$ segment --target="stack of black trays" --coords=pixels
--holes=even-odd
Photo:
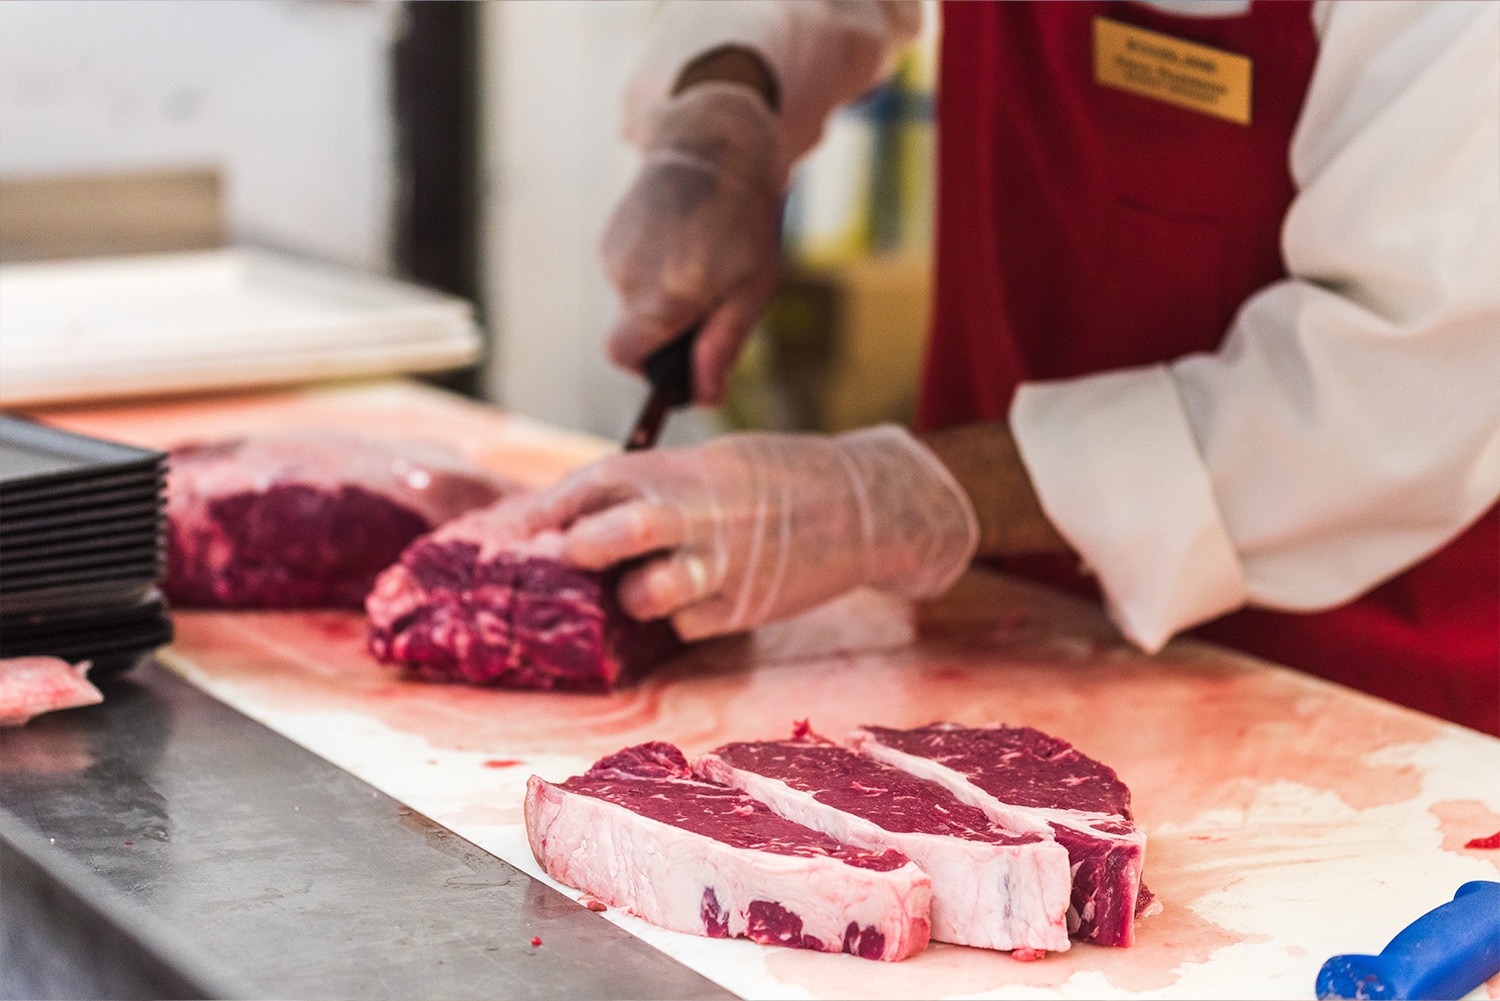
[[[53,655],[72,662],[92,661],[91,679],[127,669],[173,638],[166,603],[156,586],[164,568],[166,455],[70,433],[0,414],[0,658]]]

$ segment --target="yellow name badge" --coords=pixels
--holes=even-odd
[[[1252,61],[1246,57],[1100,17],[1093,18],[1094,79],[1101,84],[1248,126],[1251,120]]]

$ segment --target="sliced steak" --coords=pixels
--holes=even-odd
[[[719,938],[743,936],[760,943],[857,955],[867,959],[900,960],[924,949],[929,938],[930,879],[898,851],[857,848],[782,818],[739,790],[693,778],[683,754],[673,745],[659,742],[635,746],[600,760],[584,774],[556,785],[531,776],[525,804],[525,820],[532,853],[549,876],[668,929]]]
[[[838,746],[805,736],[785,741],[728,744],[698,758],[692,767],[699,777],[741,789],[782,816],[848,843],[872,850],[893,849],[911,858],[932,879],[932,938],[942,941],[994,949],[1065,950],[1070,946],[1066,921],[1070,892],[1069,853],[1046,832],[1016,833],[992,822],[982,810],[961,802],[944,787]]]
[[[521,540],[502,533],[507,522],[502,505],[470,514],[413,543],[377,581],[366,602],[370,651],[380,660],[404,665],[413,675],[427,679],[509,688],[604,692],[634,680],[683,647],[667,621],[641,622],[629,617],[616,602],[616,572],[600,573],[573,568],[557,560],[562,536],[552,533]]]
[[[997,822],[1014,830],[1047,828],[1070,855],[1073,877],[1067,927],[1074,938],[1105,945],[1128,946],[1134,942],[1134,917],[1153,899],[1141,884],[1146,837],[1132,822],[1129,791],[1111,768],[1081,754],[1068,743],[1028,727],[965,728],[953,724],[939,723],[908,731],[869,726],[858,729],[850,742],[860,753],[945,786],[961,800],[979,808]]]
[[[170,453],[168,484],[168,565],[164,591],[179,606],[259,608],[359,608],[375,579],[413,539],[464,512],[496,501],[507,488],[496,479],[437,448],[321,430],[289,432],[178,447]]]

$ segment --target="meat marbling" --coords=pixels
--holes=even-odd
[[[556,784],[531,776],[525,803],[526,830],[534,856],[549,876],[668,929],[713,937],[746,937],[761,943],[852,954],[870,959],[899,960],[922,950],[928,942],[931,883],[927,875],[900,852],[859,848],[786,820],[738,789],[694,778],[680,749],[659,741],[630,748],[600,760],[583,775]]]
[[[170,452],[168,484],[169,546],[165,592],[179,606],[266,608],[360,607],[375,578],[413,539],[464,512],[491,503],[506,491],[506,485],[439,448],[326,430],[277,432],[253,437],[180,446]]]
[[[942,786],[810,735],[804,726],[788,741],[728,744],[696,759],[692,768],[700,777],[741,789],[783,817],[871,851],[889,847],[908,856],[932,878],[932,938],[942,941],[994,949],[1067,950],[1070,945],[1065,919],[1070,897],[1069,853],[1045,831],[1014,832],[994,823],[981,809],[963,803]]]
[[[667,621],[639,622],[624,614],[615,597],[616,572],[601,573],[577,569],[560,562],[561,536],[553,531],[522,539],[511,532],[504,502],[492,508],[473,512],[416,541],[378,579],[367,600],[370,651],[380,660],[400,664],[424,679],[511,688],[604,691],[629,682],[681,649],[680,641]]]
[[[908,731],[867,725],[855,731],[850,744],[863,755],[940,784],[1009,829],[1048,831],[1068,852],[1073,870],[1071,903],[1068,910],[1068,928],[1074,938],[1105,945],[1128,946],[1134,942],[1134,918],[1160,908],[1141,882],[1146,837],[1132,822],[1129,790],[1111,768],[1081,754],[1067,742],[1028,727],[967,728],[946,722]]]

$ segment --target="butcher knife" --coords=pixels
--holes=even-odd
[[[1378,955],[1340,955],[1327,960],[1315,980],[1317,998],[1459,999],[1500,972],[1500,881],[1471,881],[1460,886],[1452,900],[1428,912],[1399,933]]]
[[[648,449],[654,446],[660,433],[665,417],[669,410],[687,405],[694,397],[694,388],[692,367],[693,351],[701,326],[696,324],[652,354],[644,361],[644,373],[652,389],[624,446],[625,451]]]

